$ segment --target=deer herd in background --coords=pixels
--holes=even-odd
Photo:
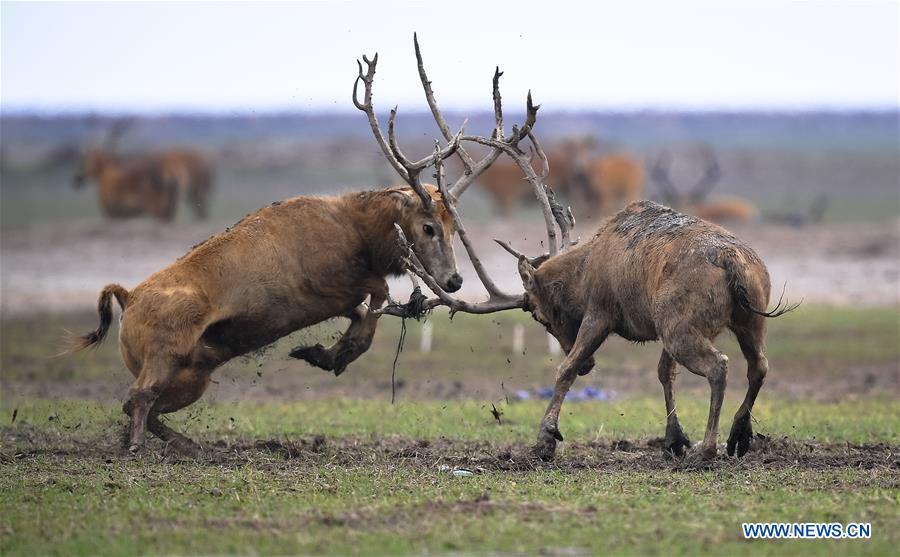
[[[759,214],[749,201],[736,198],[706,199],[723,174],[711,147],[700,145],[664,150],[644,163],[631,154],[603,148],[602,143],[592,136],[564,138],[547,148],[546,155],[550,171],[547,182],[553,186],[556,193],[566,199],[580,217],[609,216],[633,201],[648,197],[645,190],[648,174],[661,201],[675,209],[715,222],[730,223],[754,220]],[[79,188],[89,181],[96,183],[100,212],[109,219],[148,216],[168,222],[175,217],[180,199],[185,201],[199,220],[208,216],[214,176],[210,160],[192,148],[178,147],[159,152],[124,155],[117,150],[118,141],[134,121],[129,119],[115,121],[109,126],[101,143],[81,156],[73,181],[74,187]],[[504,157],[498,160],[479,177],[477,182],[491,200],[496,214],[507,216],[520,205],[533,204],[535,199],[522,171],[514,160]],[[703,167],[693,186],[677,186],[669,171],[674,158]]]

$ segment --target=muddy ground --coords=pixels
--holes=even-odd
[[[555,459],[549,463],[535,457],[530,444],[438,439],[416,439],[393,435],[376,438],[346,438],[334,439],[318,436],[294,440],[265,439],[230,442],[218,441],[208,444],[195,457],[186,457],[168,449],[164,443],[155,438],[150,440],[142,456],[131,456],[120,441],[108,438],[79,437],[76,433],[62,439],[44,431],[21,426],[0,428],[0,457],[7,463],[23,462],[41,456],[103,460],[108,464],[118,460],[148,459],[169,462],[181,461],[220,466],[250,466],[261,469],[303,466],[307,468],[326,464],[343,467],[389,465],[402,466],[413,471],[449,471],[461,469],[477,474],[490,471],[519,472],[542,470],[574,471],[588,469],[615,471],[709,470],[722,469],[735,472],[764,468],[770,470],[786,468],[812,470],[851,468],[883,473],[881,488],[900,488],[900,448],[886,443],[854,444],[771,438],[757,434],[747,455],[739,459],[726,456],[722,450],[715,460],[699,464],[685,459],[674,459],[663,452],[664,439],[596,441],[588,442],[571,441],[562,445]]]

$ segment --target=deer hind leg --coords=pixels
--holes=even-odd
[[[336,377],[346,370],[347,366],[368,350],[370,346],[376,330],[379,315],[371,312],[370,309],[378,309],[386,300],[387,288],[385,283],[383,291],[372,293],[370,303],[368,307],[364,304],[356,307],[346,316],[351,320],[351,324],[342,336],[333,346],[326,348],[320,344],[308,347],[297,347],[290,353],[291,357],[303,360],[314,366],[329,371],[333,371]]]
[[[174,363],[165,359],[157,359],[145,362],[137,378],[129,389],[128,397],[123,406],[123,411],[132,418],[128,443],[128,449],[132,454],[136,453],[143,447],[148,420],[151,410],[162,392],[168,384],[174,373]]]
[[[663,349],[658,365],[658,377],[663,387],[667,416],[667,422],[664,449],[667,455],[682,457],[685,449],[690,447],[690,441],[683,431],[677,417],[674,396],[674,383],[676,363],[674,359],[667,351]]]
[[[735,415],[726,448],[729,456],[734,455],[736,448],[738,458],[742,456],[749,450],[753,434],[751,422],[751,411],[768,371],[768,362],[764,352],[765,321],[763,317],[758,317],[747,329],[734,329],[740,346],[748,365],[747,373],[749,385],[745,398]]]
[[[676,332],[675,335],[663,339],[666,351],[673,356],[676,361],[695,374],[706,377],[709,383],[711,392],[709,413],[705,436],[699,448],[699,456],[704,459],[713,459],[717,453],[716,443],[719,418],[724,397],[727,377],[727,356],[717,350],[710,341],[691,327],[689,330]]]
[[[562,403],[571,386],[595,351],[599,348],[609,332],[608,326],[604,322],[589,316],[584,319],[579,330],[574,344],[557,370],[556,381],[552,397],[541,423],[537,443],[534,448],[535,454],[543,460],[552,460],[554,456],[557,442],[564,440],[558,428],[558,419]]]
[[[179,369],[167,386],[160,394],[150,412],[148,418],[147,426],[150,431],[166,443],[167,447],[183,455],[192,456],[199,452],[200,446],[189,438],[165,425],[159,418],[159,414],[171,413],[190,405],[200,398],[210,383],[210,371],[193,367]]]

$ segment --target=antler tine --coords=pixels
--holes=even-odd
[[[650,171],[651,177],[661,191],[664,201],[669,204],[675,204],[680,196],[676,188],[669,175],[669,165],[671,162],[671,153],[664,151],[658,154],[651,166]]]
[[[362,62],[357,60],[358,74],[353,87],[353,101],[356,108],[366,113],[370,126],[378,144],[388,161],[402,179],[410,185],[422,201],[424,207],[430,211],[434,206],[433,200],[419,180],[419,176],[422,170],[430,164],[432,157],[428,156],[418,161],[412,162],[400,150],[396,139],[394,126],[397,110],[396,106],[391,110],[388,126],[388,139],[383,136],[372,102],[372,91],[378,58],[377,52],[371,60],[366,56],[362,55]],[[440,151],[442,160],[455,153],[459,146],[459,139],[463,136],[466,121],[455,136],[450,136],[446,148]],[[360,80],[364,85],[363,101],[359,100],[359,86]],[[364,73],[363,69],[363,63],[367,65]]]
[[[427,102],[434,118],[440,130],[446,141],[451,141],[452,137],[450,128],[443,116],[439,108],[435,98],[431,83],[427,76],[416,33],[414,33],[414,46],[419,76],[424,90]],[[466,173],[471,172],[472,167],[475,163],[471,156],[463,149],[458,149],[457,153],[463,163]]]
[[[504,131],[502,109],[502,98],[500,93],[499,84],[500,77],[503,75],[498,66],[496,66],[494,75],[492,80],[493,90],[493,96],[495,119],[495,123],[494,138],[502,140],[504,137]]]
[[[524,254],[516,250],[508,243],[498,239],[494,239],[494,242],[501,246],[503,249],[512,255],[517,258],[526,257]]]
[[[361,58],[367,67],[364,74],[362,64],[358,59],[358,74],[353,87],[353,101],[356,108],[366,113],[370,127],[380,148],[395,171],[408,183],[412,184],[408,171],[402,166],[393,154],[380,128],[372,103],[372,89],[378,58],[377,52],[370,61],[364,54]],[[361,80],[364,84],[364,97],[361,103],[358,97],[358,85]]]
[[[689,198],[692,203],[699,203],[705,199],[721,177],[721,170],[714,152],[709,146],[701,146],[699,150],[702,158],[705,162],[705,168],[703,174],[700,179],[690,190]]]

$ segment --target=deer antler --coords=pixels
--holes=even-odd
[[[112,150],[127,130],[134,124],[134,117],[126,117],[114,120],[106,131],[103,141],[103,147],[107,150]]]
[[[397,110],[396,105],[391,111],[388,126],[388,139],[386,140],[378,122],[372,102],[372,90],[378,57],[377,52],[370,61],[364,54],[361,62],[357,60],[359,72],[353,87],[353,100],[355,107],[366,113],[370,126],[377,141],[388,161],[402,178],[410,185],[420,198],[426,210],[431,211],[435,208],[432,199],[421,183],[419,178],[421,171],[431,163],[433,157],[429,156],[417,161],[410,161],[400,150],[396,140],[394,126]],[[449,137],[447,146],[439,152],[441,160],[450,156],[459,148],[459,141],[464,131],[465,121],[457,134]],[[361,103],[358,98],[358,85],[361,80],[364,84],[364,98]],[[366,64],[367,68],[364,74],[362,62]]]
[[[664,201],[669,205],[679,205],[680,195],[677,188],[672,181],[669,172],[672,156],[669,151],[664,151],[659,153],[650,168],[650,173],[652,180],[658,185]]]
[[[421,308],[426,311],[442,305],[449,307],[451,312],[486,313],[522,307],[524,296],[505,293],[500,290],[487,272],[471,241],[454,203],[468,186],[501,155],[506,155],[513,159],[531,184],[542,209],[548,237],[549,254],[540,257],[546,258],[575,243],[569,239],[575,223],[570,209],[564,209],[556,200],[551,188],[542,182],[550,172],[547,157],[533,132],[540,106],[533,103],[530,91],[527,97],[525,122],[521,127],[514,125],[509,136],[505,135],[499,82],[502,72],[496,67],[492,82],[495,125],[490,137],[463,135],[461,130],[454,137],[437,104],[431,84],[427,77],[417,37],[413,36],[419,74],[427,101],[437,125],[449,146],[442,150],[437,141],[430,159],[411,163],[398,151],[393,134],[393,111],[389,125],[389,140],[386,145],[371,108],[371,80],[374,74],[373,64],[364,59],[369,65],[369,71],[363,75],[361,63],[359,77],[367,86],[365,103],[358,103],[354,85],[354,102],[369,115],[370,124],[383,151],[390,152],[389,160],[403,177],[417,176],[423,167],[434,166],[436,184],[477,275],[488,293],[488,300],[476,303],[456,299],[443,290],[426,272],[411,249],[407,249],[408,266],[438,297],[425,301]],[[445,187],[442,161],[455,152],[463,162],[464,173],[451,187]],[[463,141],[488,146],[491,151],[477,163],[462,145]],[[535,154],[541,162],[542,170],[539,176],[530,165]],[[381,312],[392,315],[403,315],[403,310],[389,306]],[[523,151],[518,144],[527,138],[531,144],[531,155]],[[450,145],[456,145],[454,151],[448,152]],[[400,242],[406,242],[401,231]]]
[[[656,158],[650,169],[651,178],[656,182],[660,189],[664,200],[667,204],[675,206],[700,203],[705,199],[721,177],[721,170],[714,152],[709,146],[700,145],[696,150],[704,164],[703,173],[695,185],[691,187],[686,195],[680,192],[671,179],[669,169],[672,159],[672,153],[668,151],[661,152]]]
[[[701,158],[705,164],[703,174],[696,184],[690,189],[689,200],[692,203],[698,203],[704,200],[715,186],[721,177],[721,170],[714,152],[712,148],[708,146],[700,146],[698,150]]]

